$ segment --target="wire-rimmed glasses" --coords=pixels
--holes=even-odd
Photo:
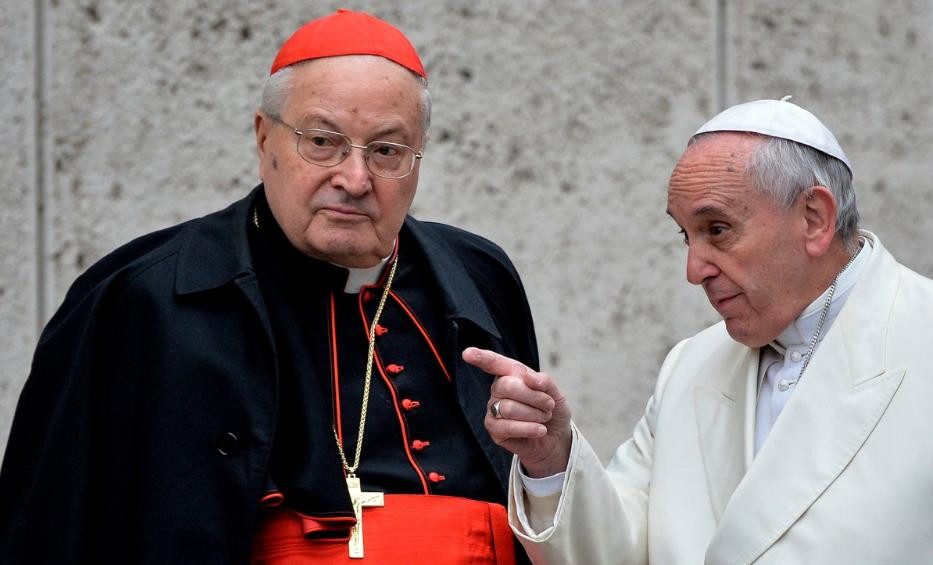
[[[416,160],[422,159],[422,153],[404,144],[385,141],[372,141],[364,145],[355,145],[349,137],[341,133],[317,128],[299,129],[287,123],[278,116],[270,115],[272,119],[291,129],[296,135],[296,149],[301,158],[311,164],[326,167],[334,166],[345,160],[354,147],[363,151],[364,161],[371,172],[380,177],[390,179],[397,179],[405,177],[413,171]]]

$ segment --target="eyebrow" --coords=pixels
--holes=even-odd
[[[335,131],[340,131],[337,125],[329,120],[320,116],[314,115],[306,115],[302,117],[300,122],[303,127],[306,124],[316,124],[310,127],[324,126],[325,128],[329,128]]]
[[[721,207],[713,205],[706,205],[699,208],[692,213],[692,217],[696,217],[710,215],[726,215],[725,210]]]
[[[716,216],[726,216],[728,215],[723,207],[714,205],[705,205],[692,212],[691,217],[699,217],[711,215]],[[670,208],[665,211],[670,217],[676,221]]]

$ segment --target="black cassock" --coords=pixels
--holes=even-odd
[[[285,506],[312,516],[353,516],[331,427],[337,413],[347,454],[352,461],[358,427],[367,334],[382,288],[343,293],[346,270],[306,258],[289,246],[267,212],[261,186],[244,199],[219,212],[139,238],[108,255],[77,279],[42,335],[16,414],[0,478],[0,563],[245,563],[262,502],[283,495]],[[493,349],[537,368],[537,353],[530,313],[519,278],[504,252],[489,241],[456,228],[407,218],[398,239],[398,272],[382,318],[360,472],[364,490],[453,495],[505,503],[510,455],[490,441],[482,425],[491,377],[459,360],[461,350],[471,345]],[[253,207],[259,212],[261,229],[252,226]]]

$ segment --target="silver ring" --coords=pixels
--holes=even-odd
[[[493,417],[497,419],[501,418],[500,407],[501,399],[495,402],[490,406],[489,410]]]

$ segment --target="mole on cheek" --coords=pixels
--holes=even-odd
[[[274,170],[278,170],[277,158],[273,156],[272,161],[272,166]]]

